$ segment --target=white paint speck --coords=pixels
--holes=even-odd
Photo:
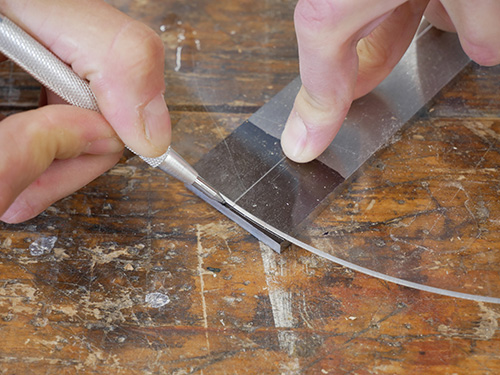
[[[146,295],[145,300],[145,302],[154,308],[159,308],[169,303],[170,302],[170,298],[166,295],[162,293],[157,292],[153,292]]]
[[[376,202],[375,199],[372,199],[369,203],[366,209],[366,211],[370,211],[374,206]]]
[[[180,71],[181,67],[182,48],[182,46],[178,46],[176,50],[176,65],[174,69],[176,73],[177,72]]]
[[[53,249],[58,237],[54,236],[49,236],[51,237],[45,237],[37,239],[37,240],[30,244],[29,249],[31,255],[34,256],[40,256],[49,253]]]

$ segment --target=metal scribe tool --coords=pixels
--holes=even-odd
[[[77,75],[72,69],[23,30],[6,17],[0,14],[0,51],[31,75],[47,88],[71,104],[83,108],[100,112],[97,102],[88,82]],[[224,200],[218,191],[211,187],[182,157],[169,147],[168,151],[159,157],[153,158],[138,155],[152,167],[157,167],[186,184],[192,186],[201,191],[209,198],[224,205]],[[130,151],[135,152],[128,147]]]

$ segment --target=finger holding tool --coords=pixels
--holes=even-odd
[[[0,14],[0,51],[31,75],[47,88],[69,103],[78,107],[100,112],[95,96],[88,82],[80,77],[67,65],[56,56],[9,19]],[[138,155],[152,167],[156,167],[185,183],[201,191],[210,198],[222,204],[226,203],[220,193],[209,185],[182,157],[170,147],[163,155],[153,158]]]

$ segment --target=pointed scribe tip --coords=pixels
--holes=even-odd
[[[224,199],[220,193],[214,188],[206,182],[203,178],[199,177],[191,184],[196,188],[201,191],[210,198],[218,202],[219,203],[224,204],[226,203]]]

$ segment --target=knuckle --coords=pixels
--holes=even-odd
[[[297,97],[297,106],[301,111],[303,113],[309,113],[310,116],[314,118],[313,122],[319,131],[330,126],[331,123],[345,116],[351,104],[351,100],[343,95],[340,95],[334,98],[329,98],[316,95],[312,93],[304,86],[300,91]]]
[[[163,62],[164,52],[163,43],[158,35],[152,29],[137,21],[133,20],[122,27],[115,37],[113,45],[109,52],[106,60],[113,63],[107,64],[105,74],[101,74],[99,77],[103,82],[98,79],[94,79],[94,84],[106,86],[108,78],[118,76],[136,82],[158,74],[162,74],[163,70]]]
[[[64,159],[77,157],[81,152],[81,148],[80,133],[77,129],[76,124],[80,121],[75,118],[75,123],[69,123],[68,119],[71,115],[75,116],[79,114],[79,109],[63,106],[46,106],[30,112],[26,112],[26,117],[22,119],[25,123],[24,130],[23,142],[28,149],[31,156],[32,161],[28,160],[26,162],[31,163],[39,170],[43,170],[51,163],[54,158]]]
[[[103,64],[97,69],[95,74],[89,79],[92,89],[98,99],[101,109],[107,118],[119,116],[119,107],[116,103],[116,91],[123,90],[126,86],[128,91],[121,96],[129,98],[135,95],[146,96],[153,92],[157,93],[164,90],[164,81],[163,77],[164,67],[164,46],[160,36],[147,26],[137,21],[132,20],[122,27],[115,36],[111,47],[108,51]]]
[[[148,60],[162,58],[164,53],[164,48],[163,43],[160,37],[154,31],[142,24],[139,25],[142,29],[140,34],[138,34],[138,41],[139,52]]]
[[[164,52],[163,42],[159,36],[152,30],[146,26],[138,22],[134,22],[134,27],[131,27],[126,34],[132,34],[123,36],[128,40],[124,43],[131,43],[131,44],[126,51],[129,53],[128,60],[132,65],[137,64],[144,68],[144,66],[150,66],[152,62],[158,61],[163,58]]]

